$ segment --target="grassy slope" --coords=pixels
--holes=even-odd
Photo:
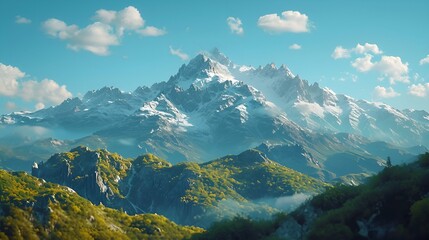
[[[298,192],[321,192],[329,185],[323,182],[285,167],[277,163],[267,159],[261,159],[258,150],[248,150],[246,155],[229,156],[206,163],[202,164],[192,163],[181,163],[176,165],[172,165],[164,160],[150,154],[138,158],[133,164],[152,168],[155,175],[162,176],[169,179],[164,183],[171,183],[171,187],[177,186],[177,181],[183,180],[190,181],[180,198],[184,202],[190,202],[203,205],[212,206],[218,201],[228,198],[240,201],[257,199],[267,197],[277,197],[287,195],[291,195]]]
[[[55,184],[47,183],[39,179],[29,176],[25,173],[11,173],[0,169],[0,239],[8,238],[13,239],[117,239],[179,239],[186,238],[202,230],[194,227],[183,227],[175,224],[164,217],[154,214],[147,214],[130,216],[120,211],[107,208],[103,206],[95,206],[69,189]]]

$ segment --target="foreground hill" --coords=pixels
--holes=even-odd
[[[155,214],[146,214],[130,216],[123,212],[102,206],[95,206],[69,188],[46,182],[44,180],[32,177],[25,173],[11,172],[0,170],[0,239],[128,239],[181,239],[190,237],[194,233],[203,231],[202,229],[191,227],[185,227],[177,225],[166,218]]]
[[[240,207],[242,212],[266,215],[276,212],[275,206],[268,206],[266,200],[289,196],[299,193],[314,193],[323,191],[328,184],[285,167],[269,159],[261,152],[257,150],[249,150],[237,155],[231,155],[209,162],[201,164],[188,162],[174,165],[152,154],[147,154],[132,160],[123,158],[119,155],[110,153],[105,150],[99,150],[93,151],[85,147],[79,147],[67,152],[53,155],[50,159],[33,167],[33,175],[49,181],[69,186],[82,196],[97,204],[102,203],[107,206],[125,210],[129,213],[138,213],[149,212],[162,214],[179,223],[192,225],[207,226],[214,220],[239,213]]]
[[[429,153],[425,153],[416,163],[399,166],[387,167],[377,175],[369,178],[366,183],[359,186],[338,185],[321,194],[316,196],[287,216],[278,216],[272,221],[254,221],[244,218],[240,218],[216,223],[205,233],[193,237],[197,239],[271,239],[275,238],[300,239],[429,239],[429,195]]]

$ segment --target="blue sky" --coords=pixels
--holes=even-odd
[[[296,74],[307,80],[353,97],[385,102],[399,109],[410,108],[429,110],[429,31],[426,26],[429,21],[429,2],[424,0],[408,1],[371,1],[367,0],[351,1],[336,0],[318,1],[255,0],[237,1],[218,0],[180,1],[116,1],[112,0],[86,1],[41,0],[37,1],[2,0],[0,10],[0,113],[21,110],[30,110],[59,103],[67,97],[80,96],[87,91],[105,86],[114,86],[126,91],[131,91],[140,86],[166,80],[177,72],[178,68],[199,52],[217,47],[237,64],[258,66],[270,63],[285,64]]]

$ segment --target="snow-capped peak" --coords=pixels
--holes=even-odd
[[[131,93],[121,91],[121,90],[115,87],[107,87],[107,86],[97,90],[88,91],[83,98],[83,102],[92,102],[107,101],[111,101],[119,99],[123,99],[126,98],[126,95],[131,95]]]
[[[177,74],[171,78],[168,83],[176,85],[186,90],[192,85],[193,85],[199,88],[203,88],[212,81],[222,82],[227,81],[238,82],[229,70],[228,66],[227,66],[216,60],[218,59],[229,64],[230,62],[224,55],[217,51],[215,51],[213,57],[211,54],[203,53],[199,54],[194,58],[186,65],[182,65]]]
[[[208,52],[205,52],[202,54],[213,60],[218,62],[223,65],[229,68],[234,66],[234,64],[226,55],[221,52],[220,52],[218,48],[214,48],[212,51]]]

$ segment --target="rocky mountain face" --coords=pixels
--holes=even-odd
[[[73,189],[79,189],[79,194],[83,197],[96,204],[100,203],[111,206],[119,206],[122,196],[119,192],[118,183],[121,179],[125,177],[127,171],[131,165],[131,160],[122,158],[120,155],[110,153],[105,150],[92,151],[85,147],[78,147],[71,150],[70,152],[55,154],[47,162],[34,163],[32,170],[32,176],[39,177],[63,185],[71,187]]]
[[[174,165],[152,154],[143,155],[133,160],[125,159],[116,154],[112,154],[104,150],[93,151],[83,147],[79,147],[67,152],[55,155],[45,162],[41,162],[33,167],[33,175],[44,179],[48,181],[66,185],[95,204],[99,204],[124,210],[129,213],[156,213],[164,215],[176,222],[188,225],[207,226],[215,220],[225,217],[225,214],[235,214],[223,212],[228,204],[234,204],[248,208],[241,211],[248,213],[257,212],[268,215],[278,210],[265,204],[263,200],[289,196],[298,193],[315,193],[323,191],[328,184],[285,167],[267,158],[265,154],[257,150],[249,150],[237,155],[230,155],[216,160],[201,164],[188,162]]]
[[[25,173],[12,173],[0,169],[0,239],[7,239],[187,239],[192,235],[204,230],[193,227],[183,227],[172,222],[164,217],[154,214],[141,214],[132,216],[120,211],[108,208],[101,205],[95,206],[89,201],[81,197],[70,188],[46,182],[42,179],[32,177]],[[65,172],[61,172],[57,175],[68,174]]]
[[[20,159],[42,160],[59,150],[63,151],[79,145],[89,145],[96,148],[107,148],[128,157],[133,157],[151,152],[172,162],[191,161],[200,162],[229,154],[236,154],[264,143],[271,145],[298,146],[291,155],[300,155],[304,150],[313,160],[302,159],[310,165],[307,173],[320,175],[322,179],[330,179],[332,170],[320,171],[317,163],[324,168],[325,161],[341,157],[346,162],[367,159],[372,167],[364,168],[376,173],[382,165],[387,153],[395,147],[397,152],[408,151],[393,145],[398,144],[403,146],[428,145],[429,120],[427,112],[407,110],[402,112],[387,105],[360,100],[336,93],[315,83],[311,84],[295,75],[285,66],[277,67],[272,64],[256,68],[237,65],[216,49],[210,53],[199,54],[167,81],[155,84],[150,87],[139,87],[133,92],[123,92],[116,88],[108,87],[89,92],[81,98],[70,99],[57,106],[33,112],[19,112],[1,116],[0,123],[5,130],[0,137],[0,146],[7,147],[12,155],[20,155]],[[368,152],[367,145],[375,140],[392,142],[377,150]],[[45,144],[42,153],[39,147],[32,147],[33,143],[46,142],[46,137],[53,137],[51,143]],[[391,156],[399,161],[406,161],[405,157],[415,153],[408,154]],[[23,132],[34,132],[34,137],[17,134]],[[304,168],[296,166],[300,171]]]

